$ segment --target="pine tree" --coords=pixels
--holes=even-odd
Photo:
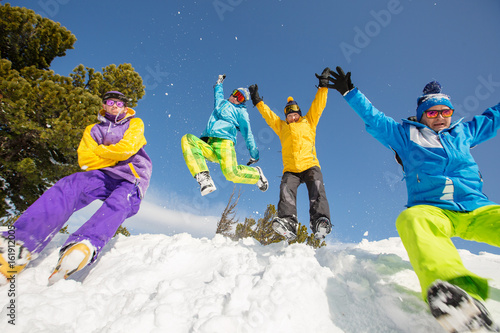
[[[251,237],[255,238],[255,233],[252,228],[256,223],[255,219],[251,218],[245,218],[244,224],[238,223],[236,226],[235,232],[232,238],[233,240],[237,240],[249,237]]]
[[[120,225],[115,233],[116,234],[112,237],[115,237],[120,234],[125,235],[123,236],[129,237],[131,235],[129,231],[128,232],[127,228]]]
[[[242,192],[238,191],[237,197],[233,200],[234,195],[236,187],[234,187],[227,204],[222,214],[220,219],[217,224],[216,233],[232,238],[234,237],[233,228],[238,221],[236,218],[236,208]]]
[[[64,50],[72,47],[75,38],[64,28],[47,19],[43,19],[28,9],[13,7],[7,4],[0,7],[0,91],[0,189],[0,217],[19,214],[38,198],[49,187],[61,178],[79,170],[76,151],[85,127],[97,121],[96,116],[102,105],[101,97],[104,92],[111,90],[120,90],[133,100],[129,106],[133,108],[144,95],[144,87],[141,77],[130,64],[110,65],[102,69],[102,73],[82,65],[77,66],[67,78],[46,69],[54,57],[64,55]],[[28,31],[34,26],[35,30],[31,32],[35,37],[38,32],[44,36],[39,38],[33,37],[33,44],[52,50],[37,54],[33,45],[19,45],[17,30]],[[21,28],[27,19],[31,20],[27,27]],[[74,40],[70,43],[59,41],[62,35],[66,41]],[[18,51],[7,52],[11,47]],[[42,20],[35,24],[32,19]]]
[[[19,70],[26,67],[34,66],[38,69],[48,69],[53,59],[66,55],[66,50],[73,49],[73,45],[76,41],[76,37],[68,30],[59,24],[41,16],[36,14],[33,10],[17,7],[11,7],[10,4],[0,5],[0,51],[2,58],[7,59],[13,63],[13,69]]]
[[[264,245],[268,245],[272,243],[276,243],[281,241],[282,237],[275,233],[272,227],[272,221],[277,215],[277,213],[274,205],[270,204],[269,203],[264,214],[264,217],[259,219],[256,227],[254,233],[254,238]]]
[[[11,216],[4,218],[0,219],[0,226],[4,227],[8,227],[13,225],[16,220],[17,220],[18,216]]]
[[[298,227],[297,228],[297,237],[295,240],[291,241],[290,240],[290,244],[297,243],[305,243],[310,246],[314,248],[319,248],[323,246],[326,246],[326,242],[316,239],[313,233],[309,234],[306,226],[299,223]]]
[[[276,234],[272,228],[272,220],[277,216],[276,207],[269,203],[263,217],[259,219],[257,223],[254,218],[246,218],[244,224],[238,223],[236,226],[234,235],[230,238],[237,240],[248,237],[252,237],[258,241],[263,245],[267,245],[285,240],[283,236]],[[313,233],[309,234],[306,226],[299,223],[297,233],[297,238],[294,240],[289,242],[290,244],[297,243],[304,243],[315,248],[326,246],[326,242],[318,240],[315,238]]]
[[[60,232],[58,233],[65,234],[69,234],[68,227],[68,225],[66,225],[58,231]]]

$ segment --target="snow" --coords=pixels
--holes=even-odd
[[[425,303],[420,298],[420,287],[399,237],[378,241],[363,240],[360,244],[332,244],[316,250],[305,245],[281,243],[263,246],[251,238],[236,242],[219,235],[209,238],[196,238],[188,233],[175,235],[147,234],[114,238],[106,247],[96,263],[49,287],[47,279],[57,261],[59,248],[67,236],[59,234],[16,280],[14,298],[7,297],[10,286],[0,287],[0,300],[2,304],[0,315],[0,332],[232,332],[371,332],[443,332],[438,323],[430,314]],[[466,266],[475,272],[491,279],[492,297],[486,304],[494,318],[500,319],[500,256],[487,253],[476,255],[466,251],[460,251]],[[8,323],[10,313],[6,307],[13,298],[15,305],[15,326]]]

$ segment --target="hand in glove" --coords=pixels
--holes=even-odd
[[[354,88],[354,87],[351,81],[351,71],[346,74],[345,74],[341,67],[337,66],[336,69],[338,73],[335,72],[330,70],[330,74],[334,77],[329,77],[329,80],[334,84],[328,86],[336,90],[343,95]]]
[[[259,159],[250,158],[249,163],[248,161],[247,166],[249,166],[257,162],[258,162]]]
[[[255,106],[257,104],[261,101],[263,100],[259,95],[258,90],[258,86],[259,85],[255,84],[253,85],[252,85],[248,88],[249,90],[253,105]]]
[[[216,84],[220,84],[223,83],[224,80],[226,76],[227,75],[223,74],[218,76],[218,80],[217,80]]]
[[[321,75],[315,74],[316,76],[319,80],[319,85],[317,86],[322,87],[332,88],[334,87],[330,84],[329,83],[329,76],[331,71],[328,67],[324,69]]]

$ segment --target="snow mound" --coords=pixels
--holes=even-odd
[[[193,238],[189,233],[172,236],[147,234],[129,237],[119,236],[109,243],[96,263],[49,287],[46,281],[58,258],[58,250],[64,241],[64,235],[59,235],[19,277],[15,286],[15,326],[9,324],[8,295],[9,286],[1,287],[0,332],[7,332],[232,332],[384,332],[442,332],[441,328],[430,314],[425,303],[420,299],[420,287],[399,239],[393,238],[377,242],[364,241],[359,244],[336,244],[315,250],[303,244],[287,245],[283,243],[263,246],[251,238],[235,242],[219,235],[212,238]],[[467,252],[461,252],[466,265],[479,262],[474,271],[492,279],[492,299],[486,303],[494,318],[500,317],[500,292],[497,285],[500,280],[500,256],[485,253],[478,256]]]

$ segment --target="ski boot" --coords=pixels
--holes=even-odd
[[[462,289],[445,281],[437,280],[428,290],[427,294],[429,307],[432,314],[446,331],[452,333],[476,331],[480,330],[492,332],[500,332],[500,328],[494,323],[489,313],[483,304],[469,295]]]
[[[9,280],[13,278],[18,274],[24,269],[31,259],[31,254],[29,250],[18,242],[11,240],[4,236],[0,235],[0,286],[7,284]]]
[[[272,224],[272,228],[275,232],[284,237],[288,240],[286,241],[292,241],[297,238],[297,222],[292,222],[290,221],[286,218],[275,217],[273,220]]]
[[[214,183],[208,171],[204,171],[195,175],[195,180],[199,183],[201,195],[204,196],[216,190],[215,184]]]
[[[322,240],[330,233],[332,229],[332,225],[330,221],[327,217],[321,217],[312,222],[311,220],[310,225],[311,229],[314,234],[315,238],[319,240]]]
[[[258,170],[260,177],[257,183],[256,183],[259,189],[263,192],[267,191],[269,184],[268,180],[267,179],[264,175],[262,169],[259,167],[254,167]]]
[[[85,267],[91,260],[93,256],[93,246],[87,241],[71,244],[61,251],[59,260],[54,270],[49,278],[49,285],[51,285],[58,281],[62,279],[67,279],[69,276]]]

